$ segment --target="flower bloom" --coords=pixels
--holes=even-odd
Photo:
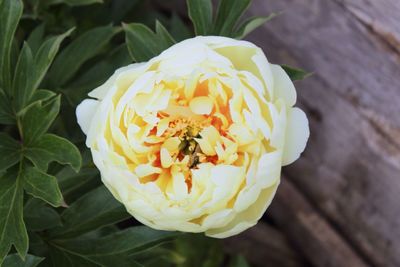
[[[208,236],[221,238],[234,235],[256,224],[272,200],[279,184],[281,167],[295,161],[304,149],[309,135],[308,120],[301,110],[293,107],[296,101],[296,91],[289,77],[280,66],[270,64],[261,49],[251,43],[223,37],[196,37],[176,44],[148,62],[133,64],[119,69],[102,85],[88,94],[93,99],[86,99],[77,108],[78,123],[87,136],[86,144],[91,150],[94,162],[100,171],[103,183],[137,220],[155,229],[191,232],[204,232]]]

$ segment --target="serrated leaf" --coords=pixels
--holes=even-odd
[[[50,233],[58,238],[62,237],[63,238],[75,236],[101,227],[119,222],[130,217],[126,210],[112,195],[104,186],[102,186],[88,193],[70,205],[71,206],[62,213],[62,219],[65,225],[61,228],[58,228]]]
[[[35,89],[39,86],[48,70],[56,55],[63,40],[71,34],[74,29],[74,27],[66,32],[57,36],[52,37],[45,41],[40,47],[35,57],[35,62],[36,66],[35,73],[35,78],[34,87]]]
[[[162,25],[159,23],[156,34],[149,28],[143,24],[137,23],[132,23],[130,24],[123,24],[124,29],[126,38],[126,43],[130,54],[132,58],[137,62],[141,62],[146,61],[158,55],[163,51],[175,43],[172,38]]]
[[[87,60],[95,56],[108,44],[111,39],[120,29],[110,26],[105,26],[103,27],[98,27],[90,30],[81,35],[68,45],[56,58],[50,70],[49,75],[50,85],[61,87],[71,78]]]
[[[63,240],[53,240],[51,243],[73,255],[79,255],[86,259],[104,266],[110,266],[114,265],[119,266],[127,266],[126,264],[134,261],[132,255],[142,251],[150,249],[155,246],[172,238],[176,237],[180,233],[173,232],[157,231],[144,226],[139,226],[137,227],[133,227],[99,238],[83,238]]]
[[[26,111],[22,118],[22,136],[24,144],[28,146],[40,138],[48,129],[58,114],[60,106],[60,96],[58,96],[46,102],[39,102],[34,104],[28,109]]]
[[[53,176],[47,174],[34,167],[25,167],[23,171],[24,185],[24,189],[31,195],[35,197],[43,200],[55,207],[59,207],[63,202],[63,198],[57,182],[57,179]]]
[[[47,205],[42,201],[36,198],[32,198],[25,204],[24,209],[24,218],[27,229],[31,231],[41,231],[59,226],[62,226],[61,217],[54,209]]]
[[[260,26],[261,26],[268,21],[269,21],[279,15],[278,13],[273,13],[268,16],[259,16],[250,18],[241,24],[236,32],[234,37],[237,39],[242,39],[247,35]]]
[[[301,80],[303,80],[313,74],[304,70],[288,66],[289,65],[281,65],[281,66],[285,71],[288,75],[292,81]]]
[[[24,154],[28,159],[32,161],[37,168],[43,171],[47,171],[48,164],[55,161],[61,164],[69,164],[77,173],[81,166],[82,161],[80,153],[76,146],[66,139],[60,137],[53,134],[44,134],[40,139],[33,143],[28,147],[24,150]]]
[[[0,163],[0,172],[18,163],[21,158],[21,147],[19,143],[8,135],[4,133],[0,133],[0,156],[1,154]]]
[[[0,222],[0,267],[4,258],[13,244],[19,255],[23,258],[26,256],[28,248],[28,237],[25,225],[23,219],[23,191],[21,174],[22,162],[19,168],[16,166],[0,177]]]
[[[14,107],[17,112],[21,110],[31,98],[34,92],[33,83],[33,72],[35,69],[33,65],[33,59],[32,52],[28,44],[25,42],[19,56],[14,75],[13,83],[12,88],[12,93],[13,97]]]
[[[20,18],[22,14],[23,4],[21,0],[2,0],[0,3],[0,61],[0,84],[7,93],[11,91],[11,77],[10,58],[10,54],[12,43],[17,26]]]
[[[13,111],[11,105],[11,101],[6,95],[4,91],[0,88],[0,124],[12,125],[15,124],[15,119]]]
[[[5,267],[34,267],[38,266],[39,263],[43,261],[44,258],[28,254],[24,260],[21,259],[18,254],[9,254],[5,259],[2,266]]]
[[[33,53],[36,54],[36,53],[40,47],[43,41],[45,29],[45,24],[43,23],[35,27],[35,28],[30,34],[27,40],[27,42]]]
[[[212,2],[211,0],[187,0],[188,12],[189,17],[194,25],[195,35],[210,35],[212,28],[212,17],[213,13]]]
[[[240,18],[245,11],[248,7],[251,1],[252,0],[220,0],[215,24],[214,34],[222,36],[226,36],[230,37],[233,35],[234,29]]]

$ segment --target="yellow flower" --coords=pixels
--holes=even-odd
[[[78,123],[87,136],[86,144],[91,150],[94,162],[100,171],[103,182],[115,196],[137,220],[155,229],[203,232],[209,236],[221,238],[234,235],[256,224],[271,202],[279,184],[281,167],[295,161],[304,149],[309,135],[308,120],[300,109],[292,107],[296,101],[296,92],[293,84],[283,69],[277,65],[270,64],[261,49],[251,43],[223,37],[210,37],[188,39],[173,46],[148,62],[135,64],[118,69],[111,78],[88,95],[94,99],[86,99],[77,108]]]

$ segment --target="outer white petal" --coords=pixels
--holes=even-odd
[[[308,120],[305,114],[301,109],[297,108],[293,108],[288,111],[288,117],[284,148],[282,165],[284,166],[290,164],[299,158],[300,154],[304,151],[310,133],[309,129]]]
[[[77,121],[81,128],[84,133],[87,134],[90,128],[91,122],[94,115],[98,107],[99,103],[99,101],[91,99],[85,99],[85,100],[81,102],[78,106],[76,110],[76,113]]]
[[[273,186],[265,189],[261,192],[259,197],[256,202],[243,212],[238,213],[234,219],[227,225],[225,227],[207,230],[205,233],[208,236],[218,238],[224,238],[232,236],[237,234],[255,225],[262,216],[270,204],[275,194],[279,184],[279,181]]]
[[[132,72],[136,72],[143,69],[148,63],[136,63],[126,66],[122,67],[116,70],[112,76],[103,84],[96,88],[88,94],[91,97],[95,98],[100,99],[100,100],[104,98],[110,89],[110,88],[114,86],[118,77],[122,74],[132,74]]]
[[[224,37],[210,36],[205,37],[197,37],[193,39],[203,42],[208,45],[217,52],[223,56],[229,59],[237,70],[242,70],[247,71],[253,74],[263,82],[269,98],[272,99],[274,82],[272,73],[270,68],[270,64],[262,50],[262,49],[251,43],[246,41],[242,41]]]
[[[270,64],[274,80],[274,99],[283,98],[286,103],[289,107],[293,106],[296,102],[297,94],[296,95],[296,90],[293,83],[290,78],[280,65]]]

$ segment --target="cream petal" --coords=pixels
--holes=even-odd
[[[288,118],[286,132],[284,149],[283,156],[282,165],[284,166],[290,164],[299,158],[300,154],[304,151],[308,139],[310,134],[308,120],[305,114],[301,109],[297,108],[291,108],[288,113]]]
[[[218,238],[224,238],[232,236],[237,234],[255,225],[262,216],[267,208],[270,204],[276,192],[278,186],[277,182],[273,187],[265,188],[260,194],[257,200],[248,208],[246,210],[236,214],[235,218],[227,225],[223,227],[219,228],[210,229],[205,232],[206,235],[211,237]]]
[[[296,102],[297,94],[296,95],[296,90],[293,83],[290,78],[281,66],[277,65],[271,64],[271,68],[274,80],[274,98],[276,99],[280,98],[284,99],[284,100],[288,107],[289,107],[293,106]]]
[[[213,108],[213,102],[211,98],[206,96],[199,96],[201,97],[196,97],[191,100],[189,104],[189,106],[193,113],[201,115],[209,115],[211,112]]]
[[[117,79],[120,75],[127,74],[131,76],[133,76],[132,74],[136,72],[139,73],[145,70],[148,64],[144,63],[136,63],[123,67],[122,67],[116,70],[114,74],[103,84],[92,91],[88,94],[91,97],[99,99],[103,99],[106,95],[111,87],[115,84]]]
[[[76,112],[77,121],[82,130],[85,134],[87,134],[90,128],[91,123],[94,116],[97,110],[99,103],[99,101],[91,99],[86,99],[80,103],[77,107]]]

